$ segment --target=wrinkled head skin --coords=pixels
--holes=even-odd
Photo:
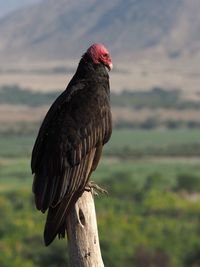
[[[108,50],[104,45],[99,43],[96,43],[94,44],[88,48],[87,53],[92,59],[95,64],[103,63],[110,71],[113,67],[112,61]]]

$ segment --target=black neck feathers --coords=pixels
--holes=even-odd
[[[77,70],[74,76],[75,77],[80,79],[91,80],[102,80],[102,82],[109,79],[108,73],[105,66],[101,63],[97,64],[93,63],[93,62],[90,56],[86,53],[85,53],[81,59],[78,66]]]

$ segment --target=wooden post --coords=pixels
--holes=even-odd
[[[74,207],[71,211],[68,217],[67,226],[68,239],[69,245],[70,267],[104,267],[103,261],[101,255],[98,233],[95,208],[93,197],[90,192],[85,191],[81,197],[79,198]]]

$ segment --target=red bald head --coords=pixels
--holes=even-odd
[[[109,70],[111,70],[113,66],[112,63],[111,57],[110,57],[108,49],[102,44],[98,43],[96,43],[94,44],[88,48],[87,53],[88,54],[89,54],[95,64],[103,63]]]

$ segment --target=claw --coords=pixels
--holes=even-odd
[[[97,196],[99,196],[99,192],[100,193],[108,195],[108,191],[102,188],[95,183],[96,182],[90,181],[85,188],[85,190],[92,193],[92,195]]]

